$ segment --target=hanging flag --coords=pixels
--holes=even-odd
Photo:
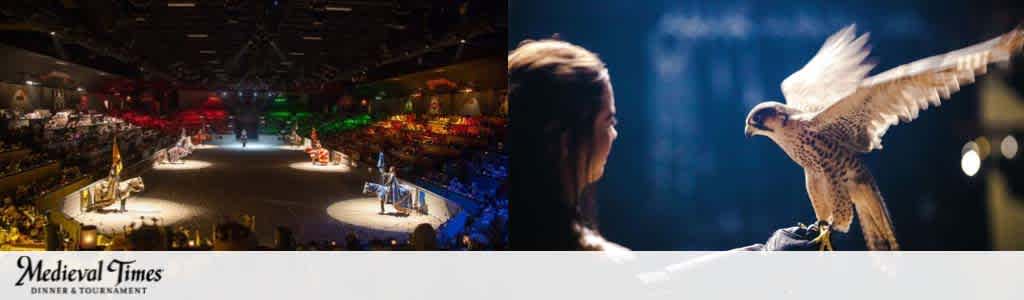
[[[120,174],[122,170],[122,164],[121,157],[115,133],[112,145],[112,164],[108,178],[105,192],[104,199],[118,199],[117,190],[119,182]]]
[[[122,165],[122,161],[116,137],[116,134],[113,140],[111,176],[119,177],[123,167]]]

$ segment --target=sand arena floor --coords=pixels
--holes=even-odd
[[[343,241],[346,232],[355,231],[364,240],[372,237],[406,239],[409,232],[419,223],[431,223],[436,229],[444,220],[424,215],[396,216],[392,214],[379,215],[379,204],[374,196],[361,194],[363,183],[373,177],[365,165],[353,169],[346,166],[313,166],[304,152],[296,148],[282,145],[275,136],[264,136],[258,141],[250,141],[244,149],[231,135],[195,150],[181,165],[157,165],[141,174],[145,184],[145,190],[127,201],[125,213],[112,211],[119,208],[119,203],[110,206],[108,211],[81,213],[77,192],[65,198],[63,212],[83,223],[97,225],[103,231],[118,231],[131,222],[139,222],[140,217],[161,219],[160,223],[201,229],[204,235],[210,233],[214,225],[226,217],[237,217],[243,213],[255,216],[257,234],[261,244],[272,245],[276,225],[291,228],[298,242],[303,243],[313,240]]]

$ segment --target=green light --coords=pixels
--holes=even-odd
[[[277,97],[279,98],[275,98],[274,101],[276,103],[285,103],[287,102],[287,98],[283,97]]]
[[[287,119],[291,117],[291,113],[286,111],[274,111],[267,114],[272,118],[282,120]]]

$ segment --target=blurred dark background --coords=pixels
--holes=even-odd
[[[879,62],[872,74],[921,58],[961,48],[1005,33],[1024,20],[1021,1],[738,1],[656,1],[510,0],[510,52],[521,40],[550,37],[554,34],[598,53],[609,66],[620,121],[619,134],[599,189],[601,231],[607,238],[635,250],[707,250],[728,249],[765,241],[775,229],[814,221],[802,170],[767,138],[744,138],[744,118],[751,107],[764,100],[783,101],[779,83],[811,59],[827,36],[852,22],[858,24],[858,32],[871,32],[872,58]],[[864,156],[874,174],[891,213],[898,238],[904,250],[1024,250],[1024,182],[1020,155],[1011,155],[1024,137],[1024,57],[1017,56],[1011,67],[993,68],[975,84],[964,87],[940,107],[927,110],[916,121],[891,128],[883,139],[884,149]],[[865,249],[858,224],[846,235],[833,236],[839,250]],[[982,159],[980,170],[971,177],[961,167],[965,147],[969,142]],[[529,218],[530,212],[516,210],[512,200],[512,218]],[[517,231],[513,221],[512,240],[529,238],[529,233]],[[512,170],[520,158],[512,156]]]

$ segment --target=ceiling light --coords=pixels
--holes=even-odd
[[[296,56],[302,56],[305,54],[301,52],[290,52],[289,55]]]
[[[29,80],[28,80],[24,82],[28,85],[36,85],[39,83]]]
[[[327,11],[337,11],[348,12],[352,11],[352,8],[348,7],[340,7],[332,6],[328,6],[324,8]]]
[[[465,44],[466,42],[466,40],[465,39],[461,39],[460,42],[460,44]]]
[[[190,7],[195,7],[195,3],[189,2],[180,2],[172,3],[174,2],[171,2],[167,3],[168,8],[169,7],[183,8]]]
[[[322,37],[318,36],[303,36],[303,40],[322,40]]]
[[[53,31],[51,31],[50,34],[51,36],[55,36],[57,34]]]
[[[189,38],[206,38],[209,36],[206,34],[187,34],[186,36]]]
[[[81,87],[78,87],[76,90],[79,92],[85,92],[85,89]]]
[[[57,60],[59,61],[56,61],[56,64],[61,65],[66,65],[64,66],[68,65],[68,63],[61,61]]]

